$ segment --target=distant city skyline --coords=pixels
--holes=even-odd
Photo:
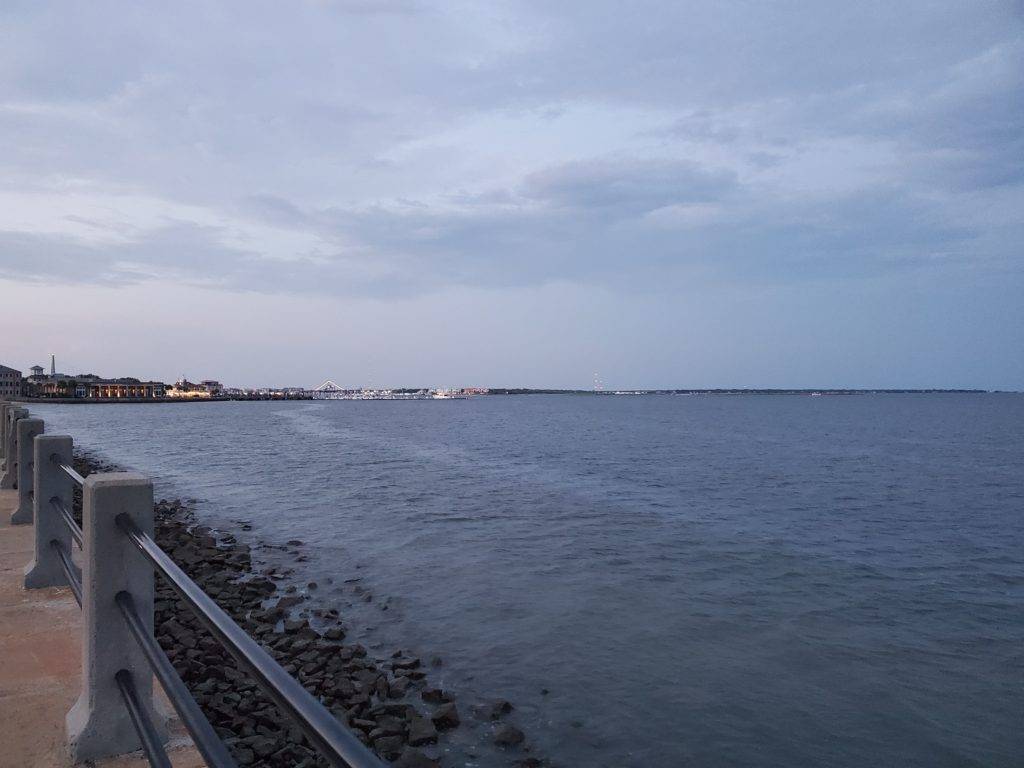
[[[88,4],[8,3],[0,13],[5,32],[0,93],[0,208],[0,362],[24,370],[56,354],[60,371],[161,380],[216,378],[230,386],[315,386],[329,377],[343,386],[469,386],[592,389],[596,371],[605,389],[748,387],[1024,389],[1024,14],[1016,2],[797,3],[593,2],[459,5],[419,0],[220,4],[124,4],[102,1]]]

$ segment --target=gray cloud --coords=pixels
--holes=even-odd
[[[1020,3],[923,0],[854,3],[526,2],[458,6],[425,0],[209,3],[115,3],[7,2],[0,9],[0,144],[11,149],[0,160],[0,276],[18,281],[116,285],[171,281],[237,292],[385,299],[429,296],[467,287],[499,290],[569,283],[613,294],[671,293],[692,288],[804,285],[809,280],[896,280],[896,276],[965,274],[1011,283],[1024,272],[1020,210],[1024,208],[1024,36]]]
[[[640,162],[604,161],[576,162],[539,171],[526,178],[522,192],[526,197],[553,206],[580,210],[589,209],[601,214],[616,217],[627,217],[655,210],[669,205],[718,200],[736,185],[735,174],[709,171],[694,163],[669,160],[648,160]]]
[[[133,243],[90,245],[66,236],[0,232],[0,279],[75,285],[129,286],[152,281],[169,281],[209,288],[264,293],[297,293],[331,295],[402,296],[434,287],[422,276],[417,278],[397,272],[374,275],[359,271],[342,255],[315,258],[272,259],[255,252],[224,244],[225,233],[217,227],[203,227],[187,222],[179,222],[159,228]]]
[[[732,282],[789,282],[826,277],[874,276],[912,268],[1009,261],[1017,252],[986,240],[987,228],[946,220],[942,204],[923,200],[896,188],[877,188],[802,202],[761,199],[729,174],[705,172],[693,164],[643,161],[632,164],[620,160],[559,165],[527,177],[520,187],[473,198],[469,204],[446,212],[425,204],[303,210],[294,202],[270,194],[245,197],[238,209],[271,225],[317,232],[326,241],[348,242],[327,254],[278,259],[228,244],[229,233],[219,227],[173,222],[123,245],[86,246],[66,237],[3,233],[0,243],[0,276],[38,280],[123,284],[156,279],[169,279],[211,287],[272,293],[291,292],[337,295],[400,296],[437,290],[449,285],[508,287],[571,280],[635,289],[672,290],[677,272],[697,264]],[[369,258],[375,267],[369,272],[353,267]],[[1006,241],[1018,242],[1021,226]]]

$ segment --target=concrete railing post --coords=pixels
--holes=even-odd
[[[72,509],[73,480],[50,459],[55,454],[62,462],[71,463],[73,443],[71,436],[59,435],[38,435],[34,442],[34,490],[35,549],[34,558],[25,571],[24,586],[28,589],[61,586],[69,584],[59,557],[50,542],[56,541],[70,554],[72,550],[72,541],[70,529],[51,502],[56,498],[68,511]]]
[[[6,459],[6,441],[8,408],[10,407],[10,403],[6,401],[0,401],[0,472],[2,472]]]
[[[85,481],[83,495],[84,572],[83,585],[83,688],[79,699],[67,715],[66,722],[70,756],[76,762],[130,752],[140,748],[140,743],[114,677],[121,670],[127,670],[133,677],[139,698],[164,741],[166,737],[164,717],[157,714],[153,706],[152,673],[141,650],[131,634],[114,599],[121,590],[128,592],[149,631],[153,631],[154,574],[152,568],[114,521],[121,514],[128,514],[139,529],[153,536],[153,489],[151,481],[135,473],[101,473],[89,475]]]
[[[2,414],[2,426],[0,426],[0,441],[3,441],[0,445],[0,454],[3,460],[0,463],[0,467],[6,469],[7,458],[9,454],[8,439],[10,432],[10,423],[13,411],[16,406],[8,402],[0,406],[0,414]]]
[[[17,422],[16,467],[16,477],[18,492],[18,505],[11,517],[11,525],[33,524],[34,473],[34,438],[44,432],[44,420],[33,418],[22,418]]]
[[[17,421],[22,418],[27,418],[28,414],[27,410],[21,407],[14,406],[7,409],[7,418],[5,419],[6,431],[4,438],[5,459],[4,466],[4,472],[0,480],[0,489],[14,489],[16,482],[16,464],[17,458],[15,448],[17,437]]]

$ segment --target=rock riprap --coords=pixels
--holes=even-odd
[[[434,768],[440,765],[436,751],[440,735],[461,725],[457,707],[450,693],[428,685],[421,659],[400,651],[385,659],[372,659],[363,645],[345,642],[346,634],[338,609],[308,606],[309,597],[292,584],[284,584],[292,572],[272,565],[261,572],[254,568],[251,547],[197,522],[191,502],[161,499],[155,506],[155,540],[202,589],[311,693],[378,755],[402,768]],[[155,624],[156,638],[197,702],[240,766],[327,766],[298,729],[235,662],[163,580],[156,579]],[[525,738],[520,730],[502,723],[492,735],[494,743],[506,748],[521,746]],[[83,474],[116,469],[87,455],[76,456],[77,470]],[[484,708],[484,718],[497,720],[513,709],[509,702],[499,701]],[[309,608],[317,626],[296,613],[298,608]],[[287,541],[289,556],[304,544],[298,539]],[[369,592],[357,585],[353,592],[368,600]],[[80,522],[81,496],[76,491],[76,514]],[[251,527],[239,520],[238,528],[248,531]],[[317,588],[311,581],[306,590]]]

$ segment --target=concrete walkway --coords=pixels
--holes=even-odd
[[[64,749],[64,717],[80,693],[82,654],[81,631],[81,612],[69,589],[59,588],[26,591],[22,586],[24,568],[32,558],[34,530],[32,526],[10,526],[10,516],[16,506],[17,491],[0,491],[0,768],[49,768],[71,765]],[[204,765],[178,721],[174,719],[169,723],[172,737],[167,750],[175,768],[197,768]],[[94,763],[99,768],[140,768],[149,764],[140,754]],[[163,701],[165,711],[172,712],[168,703]]]

